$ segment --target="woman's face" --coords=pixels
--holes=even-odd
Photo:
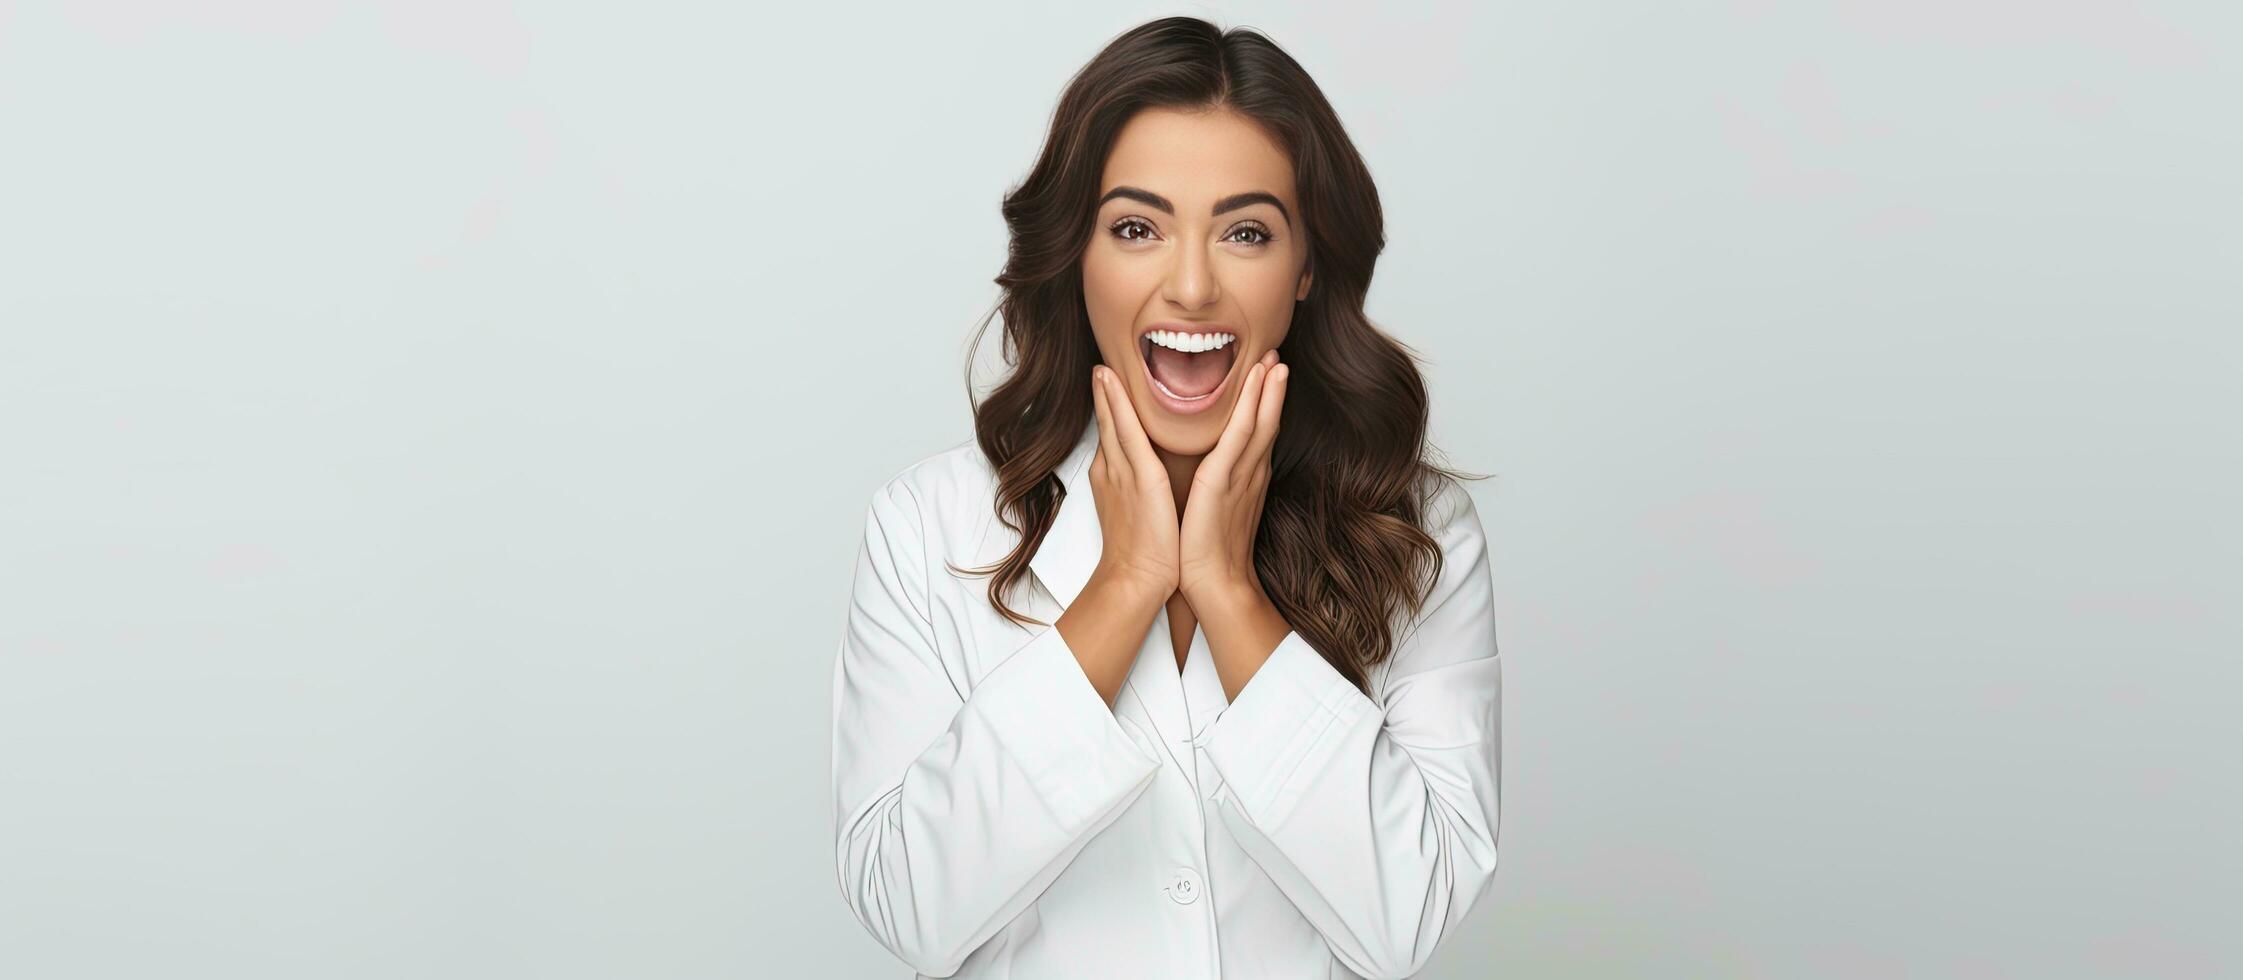
[[[1282,149],[1251,121],[1231,111],[1199,112],[1154,108],[1138,112],[1123,128],[1105,165],[1093,234],[1082,261],[1085,302],[1103,362],[1120,375],[1147,434],[1157,446],[1177,456],[1201,456],[1213,448],[1235,405],[1247,367],[1286,339],[1294,305],[1307,295],[1306,248],[1291,163]]]

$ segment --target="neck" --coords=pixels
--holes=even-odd
[[[1204,455],[1178,455],[1161,448],[1156,443],[1154,450],[1167,472],[1169,483],[1175,498],[1176,511],[1180,520],[1184,511],[1192,480]]]

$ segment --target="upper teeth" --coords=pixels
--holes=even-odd
[[[1147,337],[1155,344],[1179,351],[1195,353],[1219,349],[1233,342],[1236,337],[1226,333],[1188,333],[1156,330],[1148,332]]]

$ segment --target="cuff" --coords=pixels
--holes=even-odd
[[[1302,786],[1294,777],[1300,773],[1320,771],[1343,743],[1347,733],[1368,716],[1375,718],[1379,708],[1296,632],[1289,632],[1233,701],[1194,743],[1205,749],[1239,807],[1257,826],[1274,827],[1297,804]]]
[[[985,725],[1065,825],[1080,825],[1102,814],[1114,800],[1158,770],[1161,758],[1125,730],[1085,673],[1055,624],[990,672],[971,692],[963,708]]]

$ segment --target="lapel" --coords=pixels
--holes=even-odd
[[[1056,471],[1066,491],[1043,541],[1029,562],[1031,571],[1062,607],[1073,605],[1102,556],[1102,532],[1087,471],[1100,443],[1094,416]],[[1161,736],[1171,756],[1188,774],[1194,771],[1190,760],[1175,757],[1175,746],[1193,735],[1184,686],[1174,658],[1169,620],[1164,603],[1148,629],[1115,708],[1124,711],[1126,703],[1135,700],[1142,715]],[[1192,659],[1205,659],[1200,637],[1194,635]],[[1212,664],[1191,664],[1208,668],[1205,672],[1212,678]],[[1214,699],[1221,701],[1219,681]]]
[[[1088,484],[1088,468],[1099,446],[1097,424],[1094,417],[1056,471],[1066,491],[1044,540],[1030,560],[1031,570],[1062,607],[1072,606],[1102,554],[1102,536],[1092,491]]]

